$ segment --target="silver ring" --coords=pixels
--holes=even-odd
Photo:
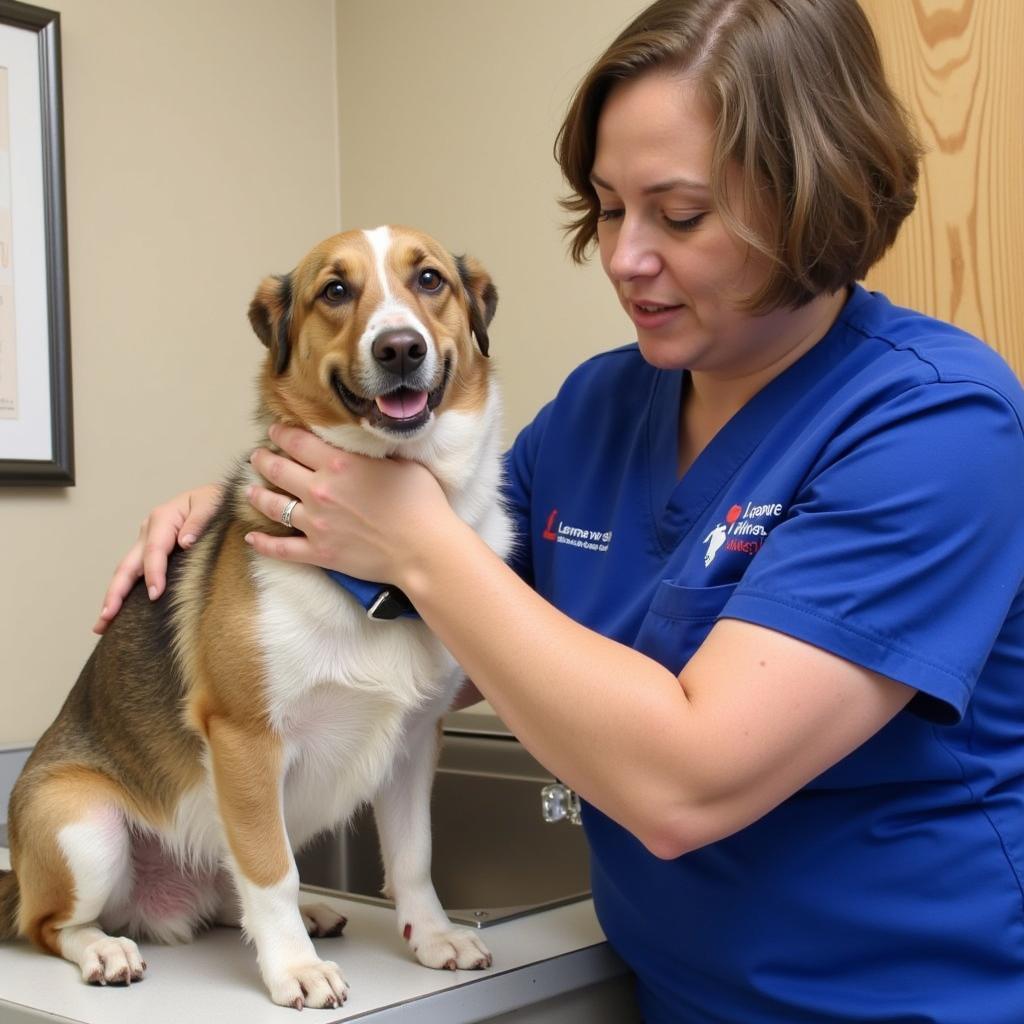
[[[297,498],[293,498],[287,503],[282,512],[280,518],[283,525],[288,528],[293,528],[292,515],[295,508],[299,503]]]

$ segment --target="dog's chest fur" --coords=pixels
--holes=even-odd
[[[263,676],[253,697],[265,709],[267,722],[281,741],[285,760],[283,803],[289,839],[296,849],[319,832],[342,823],[360,804],[372,798],[403,751],[405,732],[426,720],[436,720],[451,701],[462,675],[448,651],[418,617],[379,622],[368,618],[364,608],[320,568],[268,559],[251,552],[249,571],[256,597],[254,629]],[[503,557],[509,547],[509,522],[497,499],[500,474],[498,425],[500,400],[495,388],[480,415],[468,418],[453,412],[441,417],[431,440],[407,453],[427,465],[443,483],[454,509]],[[183,798],[173,827],[173,846],[216,857],[216,844],[207,814],[215,813],[208,771],[206,785]],[[330,440],[372,455],[383,455],[361,430],[352,429]]]
[[[266,697],[269,720],[283,742],[286,760],[285,805],[292,842],[345,818],[360,801],[371,797],[399,752],[401,738],[411,716],[433,713],[448,703],[458,682],[454,660],[418,618],[381,622],[368,619],[363,608],[321,570],[311,567],[268,563],[264,559],[256,570],[266,673]]]

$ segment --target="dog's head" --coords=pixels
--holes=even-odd
[[[330,440],[345,434],[337,428],[358,427],[391,444],[425,436],[437,416],[447,409],[472,409],[484,403],[489,372],[487,330],[495,310],[498,295],[487,272],[471,258],[453,256],[432,237],[405,227],[381,227],[367,231],[352,231],[333,236],[313,248],[290,274],[265,278],[248,309],[251,324],[268,351],[261,382],[265,411],[277,420],[310,428]]]

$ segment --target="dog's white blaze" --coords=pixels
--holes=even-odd
[[[372,345],[375,338],[384,330],[408,327],[418,332],[427,343],[427,354],[422,367],[425,378],[432,378],[437,375],[439,358],[435,339],[427,326],[410,306],[399,299],[393,289],[387,266],[387,256],[393,241],[390,229],[386,225],[363,232],[373,251],[377,277],[384,297],[369,319],[358,343],[358,362],[365,367],[372,366]]]
[[[374,229],[365,230],[364,234],[371,247],[374,257],[377,278],[384,295],[383,304],[387,305],[395,301],[390,285],[386,262],[387,254],[390,248],[392,239],[390,228],[386,226],[380,226]]]

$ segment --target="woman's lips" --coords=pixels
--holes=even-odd
[[[628,312],[635,325],[640,328],[651,329],[662,326],[672,320],[685,306],[681,304],[675,305],[670,305],[655,303],[630,301],[628,303]]]

